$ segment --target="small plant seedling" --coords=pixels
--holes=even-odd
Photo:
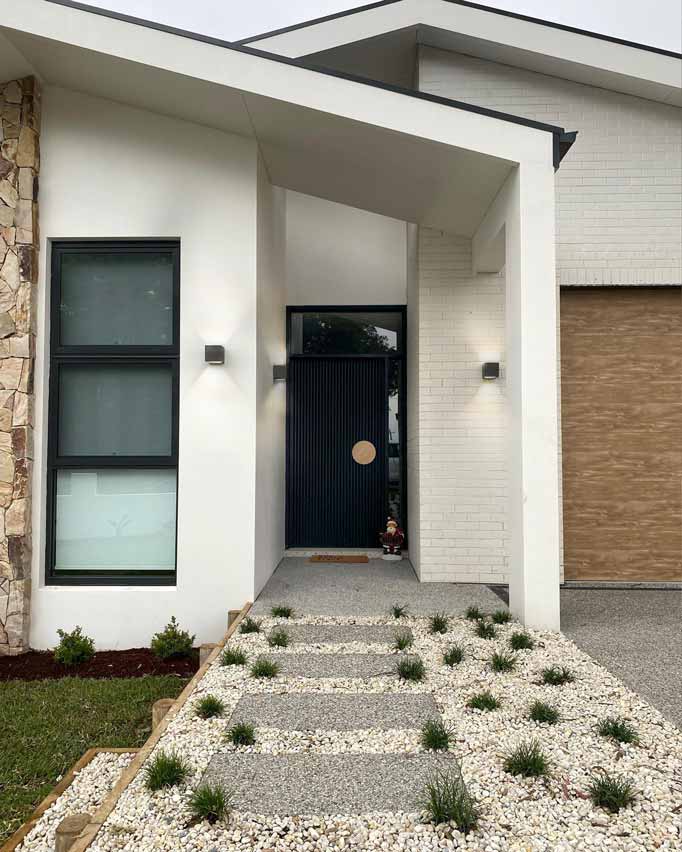
[[[549,764],[536,739],[520,744],[505,756],[504,763],[504,768],[509,774],[526,777],[539,777],[547,775],[549,770]]]
[[[272,647],[287,647],[289,644],[289,637],[286,631],[282,629],[275,629],[268,635],[267,640],[268,644]]]
[[[475,628],[475,632],[478,637],[484,639],[494,639],[497,635],[497,631],[494,624],[479,620]]]
[[[520,650],[530,650],[534,648],[535,643],[531,636],[524,632],[514,632],[509,639],[509,643],[512,649],[517,651]]]
[[[517,660],[516,656],[512,654],[504,652],[495,652],[492,656],[490,662],[490,668],[497,673],[509,672],[514,670],[516,666]]]
[[[196,637],[181,629],[174,615],[170,621],[162,631],[154,635],[151,641],[151,649],[154,654],[162,659],[187,657],[191,654],[194,641]]]
[[[570,682],[573,682],[575,678],[568,668],[562,666],[554,665],[550,667],[542,670],[542,682],[547,685],[563,685]]]
[[[413,637],[411,632],[406,630],[396,632],[393,646],[395,650],[402,651],[412,646],[413,644]]]
[[[224,711],[224,703],[218,698],[212,695],[206,695],[195,704],[196,715],[203,719],[207,719],[217,717],[222,715]]]
[[[422,681],[425,677],[426,672],[424,664],[420,657],[407,657],[398,661],[397,666],[397,673],[400,679],[410,681]]]
[[[244,722],[238,722],[228,731],[227,736],[229,740],[235,745],[240,746],[247,746],[255,744],[255,729],[252,724]]]
[[[485,615],[477,606],[473,605],[468,607],[465,613],[466,620],[479,621],[485,618]]]
[[[240,624],[239,632],[243,634],[260,633],[262,621],[254,619],[250,617],[246,617]]]
[[[466,785],[458,766],[457,770],[449,769],[441,770],[429,778],[424,789],[421,802],[429,821],[436,824],[454,823],[460,832],[466,834],[476,827],[478,820],[478,813],[475,802]]]
[[[592,777],[588,789],[589,797],[595,805],[613,813],[617,813],[623,808],[633,803],[635,799],[635,790],[632,781],[626,778],[619,779],[604,772]]]
[[[264,657],[258,657],[252,666],[250,673],[253,678],[274,678],[279,674],[280,668],[278,664],[274,661]]]
[[[636,744],[640,741],[636,730],[625,720],[619,717],[608,717],[600,722],[598,726],[598,731],[601,736],[606,737],[625,744]]]
[[[429,618],[429,631],[433,634],[444,634],[448,631],[449,618],[445,613],[439,612]]]
[[[499,609],[492,614],[491,619],[495,624],[499,625],[508,624],[511,620],[511,613],[507,610]]]
[[[488,690],[473,695],[467,702],[467,706],[471,709],[475,709],[488,712],[498,709],[501,705],[500,701]]]
[[[438,751],[447,750],[450,742],[451,732],[440,719],[430,719],[425,722],[421,730],[420,742],[424,748],[431,750]]]
[[[449,647],[445,652],[443,656],[443,660],[444,664],[452,667],[461,663],[464,657],[464,650],[462,646],[458,644],[456,644]]]
[[[247,656],[240,648],[225,648],[220,657],[220,664],[223,666],[238,666],[245,665],[247,661]]]
[[[95,652],[93,640],[82,632],[81,626],[77,626],[70,633],[60,629],[57,632],[60,638],[60,642],[54,650],[54,657],[55,661],[67,666],[71,666],[86,662],[93,658]]]
[[[291,607],[284,605],[277,605],[272,607],[271,612],[272,616],[276,618],[284,618],[288,619],[292,617],[293,613],[293,609]]]
[[[189,803],[191,813],[196,821],[206,820],[209,824],[213,824],[230,814],[231,795],[220,785],[201,784],[193,793]]]
[[[559,718],[559,713],[553,706],[541,701],[535,701],[531,706],[529,714],[530,719],[536,722],[549,724],[551,725],[556,724]]]
[[[157,753],[150,763],[145,767],[145,784],[148,790],[154,791],[178,785],[184,781],[189,772],[189,767],[177,753],[167,753],[162,751]]]
[[[399,619],[407,616],[408,610],[408,606],[405,604],[401,605],[397,604],[393,604],[391,608],[391,613],[394,619]]]

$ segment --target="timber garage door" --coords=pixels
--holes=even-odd
[[[561,342],[564,542],[566,580],[656,581],[682,581],[682,290],[667,288],[613,288],[563,289],[561,295]]]

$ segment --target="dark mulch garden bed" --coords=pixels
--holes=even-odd
[[[32,651],[16,656],[0,656],[0,681],[19,680],[29,681],[70,677],[105,679],[139,677],[147,675],[176,675],[184,678],[191,677],[199,667],[199,649],[193,649],[191,656],[187,658],[160,659],[147,648],[139,648],[116,651],[98,651],[90,661],[72,666],[66,666],[55,661],[51,651]]]

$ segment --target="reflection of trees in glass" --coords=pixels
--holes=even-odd
[[[360,317],[350,318],[337,315],[308,314],[303,317],[303,353],[308,354],[344,353],[353,354],[387,354],[395,351],[395,347],[390,344],[388,339],[376,326]]]

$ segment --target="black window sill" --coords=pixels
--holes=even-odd
[[[164,586],[177,586],[177,574],[143,574],[139,573],[133,574],[96,574],[85,572],[78,573],[74,572],[67,574],[55,574],[46,578],[46,586],[147,586],[151,587]]]

